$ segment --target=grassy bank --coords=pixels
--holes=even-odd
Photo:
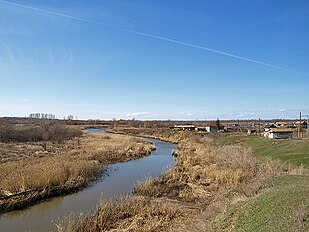
[[[213,139],[201,135],[188,132],[179,131],[147,129],[138,129],[130,128],[125,130],[117,128],[112,130],[124,133],[154,137],[178,143],[177,162],[175,168],[162,175],[160,179],[151,179],[137,186],[135,195],[126,202],[119,202],[107,207],[104,202],[90,215],[82,216],[77,220],[70,219],[68,224],[64,223],[59,227],[59,231],[122,231],[126,229],[130,231],[203,231],[212,229],[212,224],[224,216],[226,211],[231,209],[241,203],[246,202],[257,197],[273,188],[270,184],[275,176],[300,175],[306,175],[308,170],[272,161],[263,161],[255,156],[251,149],[236,144],[218,146]],[[149,202],[147,204],[129,204],[138,200]],[[169,207],[151,207],[157,204]],[[227,230],[233,230],[232,226]]]
[[[104,164],[116,162],[120,162],[141,157],[150,153],[154,148],[151,144],[143,140],[120,135],[110,135],[91,133],[85,133],[80,138],[68,140],[61,144],[49,142],[43,147],[40,142],[28,142],[24,143],[16,142],[0,143],[0,150],[1,159],[0,168],[1,177],[0,188],[0,212],[4,212],[10,210],[23,208],[50,197],[74,191],[86,186],[92,181],[96,180],[100,176],[104,170]]]
[[[291,162],[292,164],[299,165],[303,164],[307,168],[309,168],[309,140],[272,140],[265,138],[257,136],[251,136],[235,134],[231,134],[229,135],[221,136],[216,139],[216,144],[220,145],[239,144],[252,149],[255,154],[261,157],[269,157],[273,159],[278,159],[284,162]]]
[[[238,205],[227,212],[223,219],[222,219],[213,226],[213,231],[231,231],[232,227],[234,231],[309,231],[309,176],[281,176],[274,179],[271,190],[245,202]]]

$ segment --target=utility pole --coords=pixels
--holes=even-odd
[[[301,120],[302,116],[300,111],[300,117],[299,126],[298,137],[301,138]]]
[[[307,117],[307,125],[306,129],[307,135],[307,139],[309,139],[309,130],[308,125],[309,119],[309,115],[304,115],[302,116]]]
[[[308,122],[309,121],[308,117],[309,115],[307,113],[306,117],[307,115],[307,129],[306,127],[307,131],[307,139],[309,139],[309,135]]]
[[[261,131],[260,129],[262,128],[260,128],[261,126],[261,119],[259,117],[259,121],[258,130],[260,135]]]

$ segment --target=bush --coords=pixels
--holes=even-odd
[[[0,142],[30,142],[49,141],[61,143],[66,139],[70,139],[81,136],[82,132],[79,129],[71,128],[61,124],[47,124],[39,126],[30,126],[18,128],[18,127],[12,124],[4,122],[0,124]]]

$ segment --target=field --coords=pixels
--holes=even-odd
[[[284,162],[289,162],[296,165],[304,165],[304,167],[309,168],[309,140],[271,140],[266,138],[255,136],[251,136],[235,134],[231,134],[233,135],[221,136],[216,139],[216,143],[219,145],[240,144],[246,147],[250,147],[254,152],[257,155],[261,157],[269,157],[273,159],[279,159]]]
[[[134,197],[110,205],[103,201],[93,214],[80,216],[78,220],[68,219],[58,227],[58,231],[94,231],[98,229],[102,231],[204,231],[212,230],[217,231],[225,230],[229,231],[240,230],[235,228],[234,224],[227,222],[229,218],[227,212],[243,213],[238,207],[267,196],[278,198],[277,193],[286,201],[291,200],[288,206],[293,206],[295,212],[302,208],[302,213],[289,220],[289,228],[296,228],[304,226],[298,222],[307,215],[308,210],[300,204],[293,204],[296,202],[301,203],[308,189],[304,186],[308,178],[308,170],[303,168],[271,160],[262,160],[254,154],[251,149],[241,144],[218,145],[215,140],[203,134],[196,134],[191,132],[175,131],[164,129],[155,129],[113,128],[112,131],[137,135],[146,135],[178,143],[177,160],[176,167],[166,173],[158,179],[151,179],[137,186]],[[247,208],[244,215],[253,220],[244,231],[249,231],[253,228],[258,229],[254,223],[261,223],[266,220],[266,228],[275,229],[269,221],[275,220],[281,211],[265,214],[265,218],[258,218],[254,221],[254,213],[258,213],[258,210]],[[303,191],[294,195],[297,200],[293,201],[289,197],[296,191],[294,187],[302,187]],[[268,204],[261,204],[264,211],[271,210]],[[277,207],[284,211],[284,207],[277,202]],[[238,226],[238,217],[232,219]],[[287,216],[290,210],[285,210]],[[298,180],[297,184],[293,179]],[[295,186],[290,184],[295,182]]]
[[[86,186],[91,182],[97,179],[104,171],[104,165],[116,162],[122,162],[148,155],[154,148],[152,144],[144,140],[121,135],[112,135],[93,133],[84,133],[82,136],[66,140],[60,143],[50,141],[38,142],[21,142],[11,141],[0,144],[0,171],[1,175],[0,192],[0,212],[23,208],[35,203],[46,199],[50,197],[75,191]]]

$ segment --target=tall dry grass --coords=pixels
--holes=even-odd
[[[278,161],[268,160],[262,161],[254,155],[251,149],[239,145],[217,146],[211,138],[193,135],[181,141],[178,146],[178,154],[176,167],[168,172],[158,179],[151,179],[146,182],[139,185],[136,189],[136,194],[156,198],[169,197],[177,200],[181,203],[186,203],[190,202],[195,205],[199,206],[200,210],[196,212],[195,218],[199,218],[199,228],[193,222],[195,217],[192,217],[185,230],[205,230],[217,217],[225,212],[230,206],[255,196],[268,189],[273,176],[289,174],[297,174],[299,175],[308,174],[308,170],[303,168],[284,164]]]
[[[138,158],[148,154],[154,149],[153,145],[143,140],[120,135],[85,134],[77,145],[73,148],[70,143],[63,144],[63,149],[61,149],[55,154],[50,154],[46,151],[44,156],[39,158],[25,159],[10,162],[0,163],[0,211],[5,211],[20,207],[22,205],[24,208],[23,199],[21,193],[26,192],[25,199],[31,205],[31,199],[29,200],[28,191],[35,191],[46,192],[47,195],[59,194],[76,190],[87,185],[88,183],[97,179],[104,169],[104,164],[115,162],[120,162]],[[17,201],[15,195],[19,195]],[[40,198],[44,198],[44,193]],[[55,193],[51,193],[54,189]],[[33,198],[36,198],[36,194]]]
[[[20,126],[7,122],[0,122],[0,142],[27,142],[50,141],[54,142],[63,143],[67,139],[71,139],[81,136],[81,132],[78,128],[69,127],[63,124],[44,124],[33,126],[29,125],[25,126]]]
[[[265,162],[255,157],[251,149],[238,145],[216,146],[214,142],[211,138],[197,136],[193,135],[180,142],[178,146],[178,154],[176,167],[163,175],[160,179],[152,180],[138,186],[137,193],[149,196],[169,196],[176,197],[181,200],[190,201],[205,200],[220,188],[229,189],[233,189],[237,188],[248,196],[255,194],[262,188],[264,183],[275,175],[281,175],[289,173],[305,173],[306,169],[285,165],[277,161],[273,161],[269,160]]]
[[[186,217],[188,210],[184,211],[182,207],[176,207],[175,203],[167,201],[157,200],[150,199],[146,197],[139,196],[137,197],[126,197],[121,199],[117,202],[112,203],[106,202],[102,202],[92,214],[80,215],[78,218],[74,217],[68,218],[57,225],[57,231],[63,232],[106,231],[130,231],[134,232],[151,231],[155,232],[158,231],[165,231],[171,229],[173,223],[181,224],[181,220]]]

